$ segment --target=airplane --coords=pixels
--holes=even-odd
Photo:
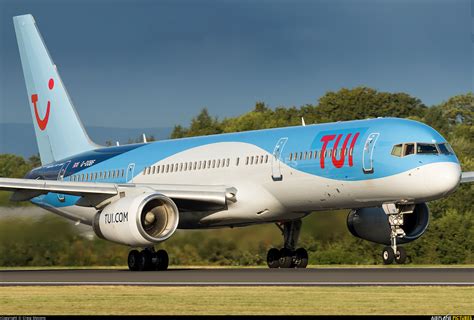
[[[22,179],[0,178],[0,190],[12,191],[11,201],[27,201],[75,222],[90,226],[99,238],[131,247],[127,261],[130,271],[167,270],[169,262],[167,251],[154,249],[156,245],[170,238],[177,229],[203,229],[246,226],[273,222],[282,232],[284,243],[283,248],[271,248],[267,254],[268,268],[305,268],[308,263],[308,252],[297,245],[303,218],[315,211],[348,209],[347,227],[354,236],[383,245],[382,260],[384,264],[405,263],[407,256],[403,244],[416,240],[427,230],[430,212],[426,203],[447,196],[456,190],[461,182],[474,182],[473,172],[462,173],[458,159],[448,142],[433,128],[417,121],[395,118],[380,118],[279,128],[106,147],[95,144],[88,136],[45,45],[32,15],[27,14],[13,18],[23,71],[42,165],[32,170]]]

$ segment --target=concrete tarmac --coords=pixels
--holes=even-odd
[[[418,286],[422,285],[433,286],[474,286],[474,268],[410,268],[319,268],[297,269],[262,269],[258,268],[222,269],[179,269],[173,268],[165,271],[132,272],[127,270],[87,269],[59,269],[37,270],[0,270],[0,286],[61,285],[105,285],[166,286]]]

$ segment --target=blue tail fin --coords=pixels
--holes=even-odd
[[[53,162],[98,147],[89,138],[77,114],[58,73],[56,66],[52,60],[36,25],[34,18],[30,15],[22,15],[13,18],[16,35],[29,99],[40,156],[42,164]]]

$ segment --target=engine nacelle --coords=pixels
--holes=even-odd
[[[170,198],[158,193],[146,193],[136,196],[126,196],[108,205],[100,212],[95,215],[93,225],[94,231],[98,237],[121,244],[140,247],[150,246],[168,239],[176,231],[179,220],[179,212],[176,205]]]
[[[348,215],[347,220],[347,225],[349,230],[354,236],[373,242],[381,244],[390,245],[390,235],[391,231],[387,214],[379,207],[372,207],[352,210]],[[424,203],[416,204],[413,213],[404,214],[404,224],[402,228],[406,234],[404,237],[397,239],[397,243],[401,244],[413,241],[420,237],[427,229],[429,222],[429,211],[428,206]]]

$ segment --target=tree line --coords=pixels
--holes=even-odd
[[[296,125],[300,125],[302,116],[307,124],[391,116],[419,120],[435,128],[450,142],[461,163],[463,171],[474,171],[474,127],[472,123],[474,111],[474,97],[472,92],[455,96],[440,104],[428,107],[421,100],[406,93],[380,92],[366,86],[326,93],[314,104],[300,106],[271,108],[263,102],[257,102],[253,110],[240,116],[220,119],[209,114],[205,108],[193,119],[188,127],[175,126],[170,138],[177,138]],[[81,235],[73,225],[65,220],[50,214],[36,219],[27,219],[19,217],[0,219],[0,265],[122,265],[129,248],[94,238],[90,239]],[[282,246],[282,236],[273,224],[243,228],[197,231],[181,231],[159,246],[168,250],[172,264],[191,265],[211,264],[228,265],[260,265],[265,263],[266,252],[270,246]],[[474,263],[473,184],[463,184],[455,193],[446,198],[428,203],[432,214],[429,228],[424,236],[407,246],[410,262],[421,264],[433,264]],[[380,246],[352,237],[346,229],[345,222],[347,211],[313,213],[304,220],[300,244],[309,250],[311,264],[380,264]],[[39,165],[39,160],[36,156],[27,160],[13,155],[0,155],[0,177],[21,177],[32,168]],[[0,205],[7,206],[16,205],[8,202],[7,193],[1,192]]]

